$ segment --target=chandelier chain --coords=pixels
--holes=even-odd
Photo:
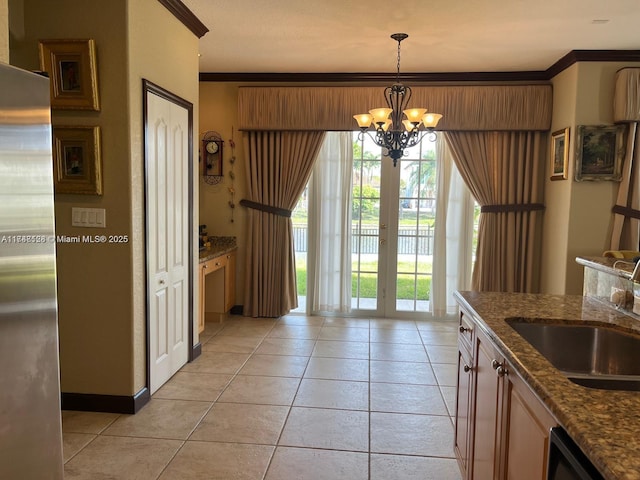
[[[400,83],[400,68],[401,48],[401,40],[398,40],[397,55],[397,70],[396,83]]]

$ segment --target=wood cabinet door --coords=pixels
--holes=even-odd
[[[229,311],[233,307],[235,303],[235,292],[236,270],[236,252],[232,252],[227,255],[227,262],[225,268],[225,311]]]
[[[471,452],[470,448],[472,424],[473,420],[471,415],[472,401],[473,364],[470,355],[465,344],[459,339],[458,354],[458,369],[456,399],[454,443],[454,449],[456,457],[462,473],[462,478],[466,480],[470,480],[470,474],[469,461],[471,456]]]
[[[206,266],[204,263],[200,263],[198,272],[199,285],[198,289],[199,293],[198,307],[197,328],[198,333],[201,333],[205,328],[205,282]]]
[[[505,450],[502,455],[501,463],[503,470],[501,477],[506,480],[546,480],[550,429],[558,423],[531,390],[529,386],[510,368],[504,384],[504,398],[503,421],[504,425],[502,446]]]
[[[473,480],[492,480],[497,479],[498,472],[499,452],[497,448],[500,422],[501,388],[502,380],[496,371],[496,366],[504,361],[498,350],[480,329],[476,328],[475,347],[475,388],[474,419],[475,429],[473,433],[473,453],[472,476]]]

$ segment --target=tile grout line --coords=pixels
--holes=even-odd
[[[280,442],[290,415],[293,408],[293,405],[300,389],[301,385],[310,362],[312,356],[314,351],[317,344],[319,333],[321,329],[325,322],[324,316],[323,319],[320,330],[319,329],[318,334],[314,340],[314,344],[309,355],[304,369],[302,373],[297,387],[290,404],[279,434],[277,440],[276,438],[274,449],[263,475],[262,480],[266,479],[268,473],[279,446],[280,446]]]
[[[371,454],[372,430],[371,405],[371,353],[371,326],[369,323],[369,350],[368,373],[368,435],[368,466],[367,479],[371,480],[371,459],[372,461]]]

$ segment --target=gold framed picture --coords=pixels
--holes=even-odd
[[[569,151],[569,136],[570,128],[569,127],[552,132],[551,143],[551,180],[566,180],[568,177]]]
[[[100,126],[61,126],[53,128],[53,154],[55,194],[79,194],[102,195],[102,180],[100,142]]]
[[[51,106],[55,109],[74,109],[100,111],[95,43],[93,39],[81,39],[77,40],[39,40],[40,68],[48,73],[50,78],[51,100]]]

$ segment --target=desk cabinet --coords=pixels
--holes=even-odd
[[[213,258],[205,262],[200,263],[199,268],[199,308],[197,324],[199,333],[203,331],[205,327],[205,321],[207,313],[217,314],[219,318],[230,310],[233,306],[235,302],[235,282],[236,252],[233,251]]]

